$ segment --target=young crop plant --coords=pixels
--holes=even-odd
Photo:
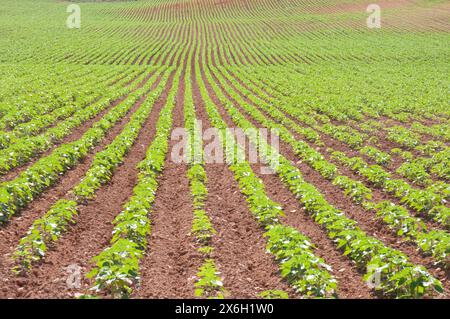
[[[422,267],[409,262],[407,256],[400,252],[385,246],[382,242],[366,234],[356,226],[356,222],[346,217],[327,202],[316,188],[303,180],[299,170],[278,153],[277,161],[269,161],[273,169],[278,173],[281,178],[315,220],[327,230],[330,238],[334,240],[339,248],[361,268],[366,268],[366,279],[373,278],[377,269],[383,269],[380,284],[375,288],[389,295],[400,297],[411,297],[416,298],[443,291],[442,284]],[[214,80],[207,75],[208,80],[223,103],[235,123],[244,128],[254,127],[230,104],[225,102],[226,98],[220,95],[220,91],[215,87]],[[247,110],[251,116],[255,115],[255,119],[263,118],[253,110]],[[241,101],[240,105],[245,108],[245,102]],[[283,139],[282,129],[279,136]],[[387,174],[377,174],[385,177]],[[227,85],[222,82],[223,87]]]
[[[32,266],[32,263],[36,263],[43,259],[48,249],[48,246],[58,240],[62,233],[66,231],[70,224],[74,224],[78,215],[76,202],[68,200],[60,200],[41,218],[34,221],[32,225],[28,231],[26,236],[21,239],[18,246],[15,251],[13,257],[17,265],[14,269],[15,272],[26,272],[30,270]]]
[[[416,150],[423,154],[427,156],[432,156],[436,153],[441,152],[446,149],[446,145],[443,142],[430,140],[423,144],[417,146],[415,149]]]
[[[386,129],[388,133],[387,139],[400,145],[408,149],[412,149],[420,144],[420,139],[416,134],[409,130],[403,127],[399,126],[393,126],[391,127]]]
[[[365,155],[372,160],[376,162],[376,164],[383,165],[383,166],[387,165],[390,161],[391,159],[390,155],[375,148],[376,147],[369,146],[365,146],[360,150],[361,154]]]
[[[443,265],[448,270],[450,266],[450,236],[446,232],[444,236],[443,231],[432,230],[427,232],[418,233],[416,239],[417,243],[421,250],[430,254]]]
[[[212,237],[216,232],[212,225],[209,217],[205,211],[197,208],[194,212],[194,216],[192,228],[192,234],[196,237],[200,244],[207,245],[210,241]],[[203,247],[199,248],[204,251]]]
[[[337,289],[336,279],[329,272],[329,267],[322,259],[315,256],[313,252],[314,248],[307,237],[302,235],[295,229],[280,224],[280,216],[284,215],[280,205],[268,198],[262,182],[254,173],[248,162],[236,162],[232,160],[227,161],[238,183],[240,191],[245,197],[250,210],[261,225],[266,230],[265,235],[268,240],[267,245],[268,251],[274,254],[275,259],[279,261],[281,274],[296,290],[300,294],[308,298],[326,298],[335,296]],[[205,103],[206,110],[213,126],[219,129],[225,128],[226,125],[207,93],[204,83],[200,77],[200,71],[197,63],[196,68],[197,80],[200,85],[200,91]],[[288,251],[278,245],[287,243],[296,248]],[[233,136],[224,137],[221,141],[223,145],[225,141],[234,140]],[[243,152],[242,148],[238,144],[235,152]],[[209,73],[207,73],[208,81],[213,83]],[[257,139],[251,142],[258,144]],[[241,156],[233,156],[235,160]],[[308,271],[298,271],[303,269],[308,269]],[[283,254],[284,258],[277,258]],[[230,133],[225,130],[225,134]],[[270,158],[270,153],[266,153]],[[279,236],[284,236],[281,240]]]
[[[340,176],[336,177],[333,181],[333,185],[335,185],[344,190],[345,195],[348,196],[357,203],[360,204],[364,201],[371,200],[372,198],[372,191],[368,188],[364,186],[362,182],[352,180],[346,176]]]
[[[383,125],[383,124],[375,120],[369,120],[359,125],[359,127],[363,132],[368,133],[373,133],[377,131],[378,130],[382,129]]]
[[[427,190],[431,191],[438,194],[442,195],[447,202],[450,201],[450,184],[441,181],[431,184],[428,188],[427,186]]]
[[[318,127],[318,131],[319,130],[348,145],[354,149],[360,149],[362,146],[366,137],[366,136],[349,127],[345,126],[335,126],[331,124],[326,124],[321,127]]]
[[[133,195],[124,206],[122,212],[113,220],[114,228],[110,246],[92,259],[95,265],[87,277],[96,281],[91,289],[96,293],[103,292],[108,292],[115,298],[128,298],[133,290],[133,288],[140,280],[140,273],[139,262],[146,250],[148,245],[147,238],[151,230],[151,222],[150,217],[158,184],[158,176],[162,173],[169,146],[168,141],[173,122],[172,113],[176,103],[176,94],[180,78],[181,68],[175,72],[173,83],[168,95],[166,104],[161,111],[156,126],[155,138],[148,148],[145,159],[138,164],[139,173],[137,185],[133,188]]]
[[[266,290],[258,294],[259,297],[263,299],[289,299],[289,295],[285,291],[279,290]]]
[[[268,239],[267,250],[271,252],[280,263],[281,275],[299,291],[308,296],[318,296],[329,297],[333,295],[337,288],[336,280],[329,275],[329,273],[320,271],[321,268],[331,271],[331,267],[329,266],[320,258],[315,257],[312,252],[314,248],[309,239],[301,234],[293,228],[279,225],[275,225],[268,230],[265,235]]]
[[[396,230],[399,236],[407,236],[407,238],[413,237],[413,238],[417,236],[417,233],[424,229],[426,229],[424,224],[418,219],[411,217],[407,210],[402,207],[387,201],[384,201],[377,204],[374,208],[376,211],[377,216],[382,218],[384,222],[388,224],[392,228]]]
[[[67,229],[69,223],[76,224],[77,210],[78,204],[74,201],[63,199],[59,199],[42,218],[36,220],[25,237],[21,239],[19,245],[16,249],[15,258],[16,262],[25,270],[31,269],[31,261],[38,261],[43,258],[49,244],[57,241]],[[129,147],[138,133],[143,122],[149,113],[156,97],[161,93],[163,87],[160,87],[152,98],[148,98],[141,108],[133,115],[128,124],[122,132],[106,149],[113,149],[117,150],[125,147]],[[98,172],[107,173],[110,178],[113,172],[103,169],[101,170],[94,159],[88,172],[96,170]],[[89,188],[90,194],[94,194],[97,188]],[[76,191],[83,183],[83,181],[74,188]],[[127,127],[131,128],[132,139],[128,136],[130,131]],[[98,183],[96,187],[100,187],[100,183]],[[125,144],[123,144],[122,140],[125,140]],[[115,161],[110,161],[113,165]]]
[[[108,290],[113,298],[127,298],[132,292],[131,286],[139,281],[139,261],[142,256],[142,252],[133,241],[122,238],[114,242],[112,246],[105,249],[91,260],[96,263],[96,267],[88,274],[88,278],[95,276],[96,282],[95,291]]]
[[[223,283],[215,264],[214,260],[210,259],[206,259],[202,266],[201,266],[197,275],[199,279],[195,284],[195,297],[202,297],[210,299],[224,299],[226,292],[223,287]]]
[[[191,77],[191,67],[188,67],[185,76],[185,93],[184,100],[185,106],[184,110],[185,122],[185,126],[190,135],[188,151],[188,158],[189,168],[187,174],[189,181],[194,206],[192,228],[191,232],[195,237],[199,245],[198,251],[204,255],[204,259],[197,274],[197,279],[194,285],[194,295],[199,298],[218,299],[223,299],[228,293],[223,286],[223,282],[212,255],[213,249],[210,245],[212,238],[216,232],[205,209],[205,202],[208,195],[208,191],[206,186],[207,178],[204,166],[201,134],[195,114],[195,108],[193,100],[192,86],[190,81]],[[187,64],[190,65],[191,55]]]
[[[401,165],[396,171],[399,174],[419,185],[424,186],[431,185],[432,181],[429,174],[428,174],[426,170],[420,163],[414,161],[409,163],[408,162]]]
[[[445,160],[443,160],[432,166],[431,171],[431,172],[435,174],[439,177],[447,181],[450,181],[450,159],[448,158]]]

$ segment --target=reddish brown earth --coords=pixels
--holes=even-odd
[[[422,265],[428,268],[431,274],[440,279],[446,290],[447,295],[450,290],[450,283],[448,279],[448,275],[440,266],[436,265],[432,258],[423,256],[418,252],[416,247],[413,243],[404,241],[392,233],[383,222],[377,219],[373,218],[373,215],[367,212],[344,195],[342,191],[334,186],[331,182],[325,179],[317,172],[310,168],[307,164],[300,161],[293,151],[291,147],[280,140],[280,153],[295,164],[300,170],[305,180],[314,185],[324,196],[327,201],[332,205],[345,213],[350,218],[357,221],[359,227],[369,235],[379,239],[388,245],[405,253],[413,263]],[[221,88],[223,92],[227,97],[246,117],[257,128],[263,127],[247,115],[237,102],[224,90]],[[214,80],[218,83],[217,76],[213,75]]]
[[[258,224],[248,209],[245,199],[241,193],[232,173],[226,164],[206,164],[206,172],[208,180],[207,186],[209,194],[206,204],[206,210],[212,219],[213,226],[217,232],[213,239],[212,245],[215,249],[213,255],[224,280],[224,286],[228,293],[228,297],[237,298],[257,298],[258,294],[265,290],[279,289],[288,292],[291,298],[298,297],[294,291],[284,282],[279,274],[278,267],[272,257],[265,252],[266,241],[263,236],[264,230]],[[202,122],[204,130],[212,126],[203,105],[197,83],[193,80],[194,87],[193,91],[195,103],[197,107],[197,116]],[[194,72],[191,79],[195,79]]]
[[[255,173],[264,183],[267,194],[273,200],[281,204],[286,215],[283,219],[282,222],[297,229],[302,233],[311,238],[316,246],[315,253],[333,268],[333,274],[339,282],[339,296],[342,298],[374,298],[373,294],[363,281],[361,275],[357,270],[353,263],[336,249],[334,244],[327,236],[324,230],[310,218],[293,195],[278,178],[276,174],[261,174],[261,163],[252,164],[252,168]],[[234,127],[232,120],[209,87],[209,91],[218,108],[219,112],[226,123],[228,127]],[[248,145],[248,139],[245,144]]]
[[[17,276],[10,271],[13,264],[11,256],[18,243],[35,220],[40,217],[60,198],[71,198],[70,190],[76,185],[90,167],[96,153],[104,149],[122,130],[145,99],[140,99],[129,112],[80,163],[63,175],[58,182],[0,228],[0,298],[71,298],[87,291],[94,283],[83,276],[93,267],[91,259],[110,245],[113,221],[132,194],[138,175],[137,165],[146,155],[147,148],[154,139],[157,121],[173,84],[175,70],[182,69],[173,116],[173,128],[185,126],[183,114],[186,67],[192,67],[191,80],[197,117],[202,121],[204,130],[211,127],[194,69],[204,52],[207,65],[200,64],[200,75],[210,96],[228,127],[235,127],[229,115],[206,79],[205,72],[218,66],[238,64],[282,65],[288,63],[309,63],[339,59],[373,61],[374,58],[349,54],[340,58],[327,53],[303,55],[288,51],[276,54],[264,49],[264,42],[275,39],[288,41],[296,31],[313,41],[331,27],[361,29],[361,23],[355,20],[279,21],[263,21],[260,29],[234,24],[221,23],[229,8],[239,6],[248,12],[257,11],[261,3],[268,4],[270,0],[245,1],[232,0],[203,3],[196,1],[174,4],[165,3],[151,7],[107,11],[122,18],[134,17],[159,22],[176,21],[194,16],[217,17],[217,23],[189,23],[182,25],[174,23],[156,31],[150,27],[137,28],[128,34],[136,39],[153,40],[124,49],[117,47],[110,52],[110,61],[116,64],[144,64],[174,66],[170,77],[131,149],[108,183],[98,190],[95,199],[79,206],[79,218],[48,251],[44,260],[33,268],[29,274]],[[222,164],[205,164],[208,194],[205,209],[216,231],[211,241],[214,251],[207,256],[213,259],[223,281],[227,298],[256,298],[263,290],[276,289],[286,291],[291,298],[302,298],[281,276],[278,264],[266,250],[264,231],[253,217],[229,166]],[[132,298],[193,298],[198,269],[206,257],[198,252],[199,245],[192,234],[193,202],[187,176],[188,164],[175,164],[171,159],[171,149],[177,141],[170,139],[164,170],[159,177],[156,197],[150,217],[152,224],[147,251],[140,263],[140,284],[133,288]],[[338,280],[338,298],[384,298],[367,287],[363,279],[364,270],[357,269],[354,263],[339,250],[323,228],[310,217],[296,198],[276,174],[262,174],[260,162],[250,165],[264,184],[268,196],[281,205],[285,214],[281,221],[309,237],[315,246],[314,253],[332,267],[331,273]],[[407,255],[413,263],[423,265],[444,284],[445,292],[441,297],[450,298],[448,274],[429,257],[422,255],[416,246],[396,235],[370,212],[355,204],[339,189],[295,155],[290,145],[282,142],[280,152],[298,168],[306,181],[314,185],[332,205],[357,222],[363,231]],[[406,0],[388,1],[377,2],[386,12],[386,27],[398,31],[422,29],[420,22],[427,20],[431,23],[425,27],[440,31],[449,27],[444,20],[449,4],[437,5],[432,9],[415,11],[415,1]],[[332,137],[318,132],[326,146],[317,148],[327,160],[336,164],[341,174],[360,181],[372,190],[375,201],[388,200],[398,203],[396,199],[369,184],[349,169],[333,161],[327,151],[330,146],[351,156],[361,156],[358,152]],[[360,12],[364,15],[367,3],[322,6],[312,2],[298,8],[297,13],[336,15]],[[36,157],[47,156],[59,145],[76,140],[113,107],[125,99],[120,99],[79,127],[59,143]],[[73,290],[67,286],[70,265],[81,266],[81,287]],[[246,102],[270,117],[260,106],[254,104],[238,89],[245,84],[230,71],[233,81],[225,80]],[[384,130],[374,133],[378,140],[378,147],[385,152],[398,145],[387,140]],[[29,163],[2,176],[3,181],[12,180],[38,160],[33,158]],[[222,88],[223,95],[257,127],[262,127],[249,117],[227,91]],[[395,177],[401,177],[394,171],[402,162],[400,157],[395,157],[387,169]],[[100,52],[89,60],[89,50],[79,56],[89,64],[100,60]],[[196,46],[191,65],[187,65],[187,55],[192,45]],[[424,220],[429,228],[443,229],[433,221]],[[383,117],[386,125],[404,125]],[[440,123],[439,119],[423,120],[425,125]],[[400,8],[411,14],[398,19]],[[284,114],[301,126],[305,125],[288,114]],[[137,86],[141,88],[153,73],[149,72],[149,76]],[[427,142],[432,137],[425,134],[421,142]],[[217,72],[212,79],[220,86]],[[245,41],[256,41],[250,48]],[[291,131],[296,140],[302,138]],[[161,81],[161,74],[152,89]],[[101,293],[101,297],[111,297],[106,293]],[[255,86],[267,85],[262,81]],[[206,43],[199,39],[205,35]],[[73,55],[65,55],[71,61]],[[332,123],[349,125],[353,123]]]
[[[149,242],[149,251],[141,263],[141,283],[133,296],[137,298],[194,298],[194,278],[201,261],[200,255],[197,251],[194,238],[190,233],[193,216],[193,206],[187,174],[187,164],[178,164],[171,160],[171,151],[173,146],[177,141],[171,139],[163,173],[160,179],[155,201],[151,215],[152,225],[152,230]],[[184,76],[186,67],[184,64],[173,114],[173,127],[184,127],[183,111],[184,91]]]
[[[11,255],[19,240],[23,236],[34,220],[47,211],[57,199],[65,196],[70,189],[80,181],[93,159],[94,152],[72,170],[54,187],[49,190],[39,199],[33,202],[31,206],[21,213],[21,217],[14,219],[0,231],[1,240],[0,250],[2,255],[1,271],[4,275],[2,279],[2,297],[32,297],[67,298],[87,287],[88,283],[83,279],[81,290],[71,290],[66,286],[67,272],[67,266],[75,264],[81,267],[82,274],[86,274],[91,266],[90,259],[108,245],[113,227],[111,223],[113,219],[121,210],[122,206],[130,196],[137,179],[137,171],[136,166],[145,156],[145,152],[155,132],[154,124],[159,116],[159,112],[164,104],[167,93],[167,86],[162,95],[155,104],[136,141],[130,150],[123,164],[116,170],[109,184],[97,191],[95,200],[80,207],[78,221],[56,244],[54,249],[50,250],[42,263],[34,268],[30,274],[23,276],[14,276],[10,270],[13,265]],[[133,107],[126,117],[109,132],[105,139],[93,152],[100,151],[118,135],[126,124],[131,116],[146,99],[142,98]]]

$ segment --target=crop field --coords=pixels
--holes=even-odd
[[[450,1],[441,0],[153,0],[121,1],[0,0],[0,298],[369,298],[450,298]]]

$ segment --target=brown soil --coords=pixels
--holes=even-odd
[[[446,295],[450,293],[450,283],[444,270],[437,266],[431,258],[421,256],[417,251],[417,249],[413,243],[403,241],[394,235],[381,221],[374,219],[372,214],[367,213],[362,207],[356,205],[349,199],[345,197],[341,191],[326,180],[317,172],[310,168],[307,164],[300,162],[290,146],[280,140],[280,153],[295,164],[300,170],[305,180],[309,183],[313,184],[324,196],[327,201],[332,205],[345,213],[348,217],[357,221],[360,228],[372,236],[379,239],[388,245],[405,253],[413,263],[421,264],[428,268],[432,274],[441,280],[446,290]],[[233,102],[236,107],[243,111],[235,100],[229,96],[225,90],[222,90],[229,100]],[[261,125],[246,115],[246,117],[250,122],[257,127],[261,127]]]
[[[155,124],[167,94],[167,86],[165,91],[155,104],[136,141],[130,150],[124,162],[115,172],[109,184],[97,191],[96,198],[80,208],[78,222],[57,243],[54,249],[50,250],[42,263],[34,268],[27,276],[16,276],[9,271],[12,265],[11,255],[18,241],[24,234],[33,221],[46,211],[59,198],[65,195],[73,186],[77,184],[88,168],[93,159],[94,153],[74,169],[53,188],[48,191],[39,199],[34,202],[22,213],[21,217],[14,220],[0,232],[2,238],[0,249],[1,255],[6,257],[2,260],[1,267],[3,275],[1,286],[1,297],[10,297],[27,298],[32,297],[67,298],[82,290],[73,290],[68,288],[65,282],[68,276],[67,267],[72,264],[80,266],[82,270],[83,280],[81,289],[86,288],[88,283],[84,278],[90,267],[90,259],[101,251],[109,242],[113,226],[110,221],[121,211],[122,206],[130,196],[137,179],[137,171],[136,166],[145,156],[145,151],[155,132]],[[104,141],[94,151],[99,151],[114,139],[128,121],[131,115],[145,99],[143,98],[133,106],[132,111],[117,125],[108,134]]]
[[[275,260],[265,252],[266,241],[263,236],[264,231],[253,217],[243,196],[240,192],[238,185],[226,164],[207,164],[205,169],[208,179],[207,187],[209,194],[206,204],[206,210],[211,218],[214,227],[217,232],[213,239],[212,245],[215,249],[213,254],[224,281],[224,286],[228,293],[227,298],[258,298],[258,294],[265,290],[276,289],[288,292],[291,298],[299,297],[294,291],[281,277]],[[194,84],[193,88],[198,118],[202,120],[204,129],[211,127],[211,125],[203,104],[197,83],[193,80]]]
[[[151,215],[152,225],[152,232],[149,242],[149,252],[143,259],[141,263],[141,282],[140,287],[136,289],[133,297],[140,298],[194,298],[194,284],[193,280],[201,261],[201,256],[196,250],[194,237],[190,233],[193,216],[193,207],[189,184],[187,177],[187,165],[175,163],[171,159],[171,149],[177,141],[171,139],[169,145],[169,151],[167,155],[163,174],[160,179],[155,201]],[[183,109],[185,65],[182,73],[177,95],[176,106],[173,112],[173,127],[184,127]]]
[[[315,253],[333,268],[333,274],[338,281],[339,289],[339,296],[342,298],[369,298],[375,296],[365,284],[362,279],[361,275],[351,261],[336,249],[335,245],[327,236],[324,230],[310,218],[293,195],[284,185],[275,174],[261,174],[261,164],[252,164],[252,168],[256,175],[263,180],[268,196],[273,200],[281,204],[286,215],[283,219],[282,222],[297,229],[302,233],[311,238],[312,242],[317,246]],[[232,120],[215,96],[212,89],[208,89],[215,102],[222,117],[229,127],[234,127]]]

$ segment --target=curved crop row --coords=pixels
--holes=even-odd
[[[421,297],[427,294],[431,294],[435,291],[443,292],[442,284],[428,273],[424,267],[412,264],[404,254],[386,246],[379,240],[366,234],[357,226],[355,221],[348,218],[341,212],[328,203],[323,196],[315,187],[304,180],[299,170],[279,154],[277,162],[269,157],[267,159],[270,165],[276,172],[307,211],[327,232],[329,236],[344,253],[355,262],[360,269],[365,272],[365,277],[368,281],[375,276],[379,276],[379,284],[374,288],[381,291],[388,295],[404,298],[411,297]],[[253,127],[241,114],[222,97],[223,104],[233,119],[242,129]],[[209,72],[205,74],[218,95],[220,94]]]

